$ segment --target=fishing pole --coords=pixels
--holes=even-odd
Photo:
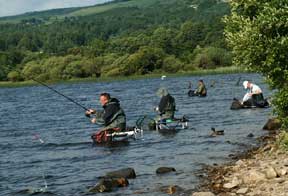
[[[77,105],[86,111],[88,111],[88,109],[84,106],[74,100],[67,96],[63,94],[51,87],[40,81],[33,78],[29,78],[32,80],[48,88],[58,94],[64,97],[70,101],[71,102]]]
[[[31,77],[32,78],[28,78],[48,88],[58,94],[69,100],[71,102],[77,105],[86,111],[90,110],[89,109],[79,103],[67,96],[61,93],[55,89],[42,82]],[[18,72],[21,76],[22,74],[22,73],[16,69],[14,71]],[[12,71],[11,67],[10,68]]]

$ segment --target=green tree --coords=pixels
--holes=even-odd
[[[288,127],[288,52],[288,25],[287,21],[288,15],[288,0],[238,0],[236,1],[231,1],[232,14],[225,19],[226,26],[225,31],[225,35],[229,45],[233,49],[234,59],[234,63],[238,65],[244,65],[255,71],[264,75],[270,85],[278,90],[274,103],[276,109],[275,111],[284,123],[284,126]]]
[[[32,78],[36,78],[36,79],[43,73],[42,70],[41,65],[36,61],[32,61],[28,63],[27,63],[23,69],[22,72],[21,76],[22,74],[26,80],[30,80]]]
[[[81,61],[74,61],[76,62],[72,62],[68,64],[65,68],[64,73],[64,74],[69,77],[67,78],[79,77],[83,77],[84,75],[84,70],[82,69],[82,65]]]
[[[169,56],[164,59],[162,69],[166,72],[170,73],[174,73],[178,71],[183,69],[184,65],[184,63],[182,62],[173,55],[172,55],[170,56]]]
[[[135,53],[131,55],[127,58],[127,60],[125,68],[125,75],[137,74],[141,74],[140,75],[149,73],[153,72],[153,71],[161,68],[163,63],[164,53],[162,49],[150,47],[142,47]]]
[[[7,76],[6,78],[6,74],[4,70],[6,68],[4,66],[0,64],[0,81],[2,81],[6,80]]]
[[[180,32],[178,34],[175,39],[175,43],[174,44],[178,50],[179,55],[184,51],[188,51],[192,52],[197,45],[205,38],[205,25],[201,23],[195,23],[189,20],[184,23],[181,26]]]
[[[199,47],[198,47],[193,51],[193,55],[191,56],[195,56],[193,63],[196,67],[207,69],[205,68],[215,68],[221,66],[230,66],[232,63],[232,57],[230,52],[222,48],[210,47],[203,48]]]
[[[33,39],[33,38],[26,35],[24,35],[18,43],[18,46],[17,47],[22,50],[25,50],[36,51],[38,47],[36,43],[36,39]]]
[[[22,80],[20,73],[16,71],[13,71],[9,72],[7,76],[8,80],[12,81],[13,82],[19,81]]]
[[[171,54],[174,52],[173,49],[173,40],[177,34],[177,31],[173,29],[168,29],[163,27],[159,27],[154,31],[152,36],[151,37],[151,45],[155,47],[162,48],[167,54]]]
[[[99,56],[103,54],[106,48],[106,42],[102,40],[98,39],[95,39],[89,44],[90,50],[89,49],[90,53],[89,56]]]

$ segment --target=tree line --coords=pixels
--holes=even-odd
[[[102,13],[80,17],[67,17],[51,22],[39,19],[26,19],[17,24],[0,24],[0,80],[10,80],[15,81],[26,80],[32,77],[43,80],[67,79],[79,77],[122,76],[160,72],[170,72],[189,71],[200,68],[214,68],[218,66],[227,66],[231,64],[231,55],[226,46],[223,34],[224,25],[221,19],[225,14],[229,14],[229,6],[225,3],[214,0],[181,0],[177,1],[169,0],[165,1],[155,1],[154,6],[142,7],[119,7]],[[197,8],[191,7],[192,3],[197,4]],[[47,17],[47,11],[44,16]]]
[[[225,19],[225,35],[230,47],[233,49],[234,60],[233,60],[236,65],[244,65],[254,71],[263,75],[270,87],[276,90],[276,92],[273,98],[274,111],[281,120],[284,128],[288,127],[288,48],[288,22],[287,24],[288,13],[287,9],[288,5],[288,1],[280,0],[260,0],[262,1],[250,0],[248,1],[241,0],[237,1],[230,1],[232,14]]]

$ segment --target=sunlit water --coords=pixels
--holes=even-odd
[[[126,113],[129,125],[133,125],[137,118],[145,114],[153,116],[153,107],[160,101],[155,93],[160,86],[166,86],[176,100],[178,112],[176,116],[188,115],[190,122],[190,128],[173,135],[162,135],[156,132],[145,132],[143,138],[132,142],[128,145],[115,147],[101,147],[93,145],[89,136],[99,128],[89,122],[81,108],[43,86],[15,88],[0,88],[0,166],[0,195],[30,195],[23,190],[30,188],[45,188],[45,180],[51,195],[85,195],[88,187],[94,185],[97,181],[99,176],[103,176],[106,172],[128,167],[132,167],[136,170],[137,178],[129,180],[130,186],[104,195],[132,195],[136,191],[142,191],[144,195],[160,195],[159,187],[167,185],[178,185],[185,189],[193,189],[200,182],[194,173],[205,164],[222,163],[230,160],[229,154],[243,151],[249,147],[257,145],[256,137],[266,134],[262,129],[266,120],[271,114],[271,109],[256,109],[231,111],[230,107],[233,97],[241,98],[245,92],[242,85],[243,79],[251,79],[263,89],[265,96],[269,96],[273,93],[268,90],[261,76],[253,74],[232,74],[228,75],[220,75],[166,78],[148,79],[114,82],[67,84],[51,85],[56,89],[87,107],[99,108],[98,95],[102,92],[108,92],[119,99]],[[208,89],[208,96],[204,98],[187,96],[188,81],[192,81],[194,89],[200,77],[205,81]],[[173,166],[178,172],[162,176],[157,176],[154,171],[161,166]],[[225,135],[217,137],[208,137],[211,127],[218,129],[225,129]],[[213,80],[217,81],[214,87],[209,87]],[[256,136],[252,138],[247,137],[250,132]],[[240,86],[235,85],[241,76]]]

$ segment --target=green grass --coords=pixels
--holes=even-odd
[[[278,136],[277,140],[276,141],[277,146],[282,149],[286,151],[288,151],[288,131],[286,130],[287,131],[282,131]]]
[[[145,75],[122,76],[115,77],[111,77],[89,78],[75,78],[68,80],[50,81],[44,82],[47,84],[67,83],[98,82],[109,82],[118,81],[131,80],[135,80],[151,78],[159,78],[163,75],[165,75],[168,77],[177,77],[190,76],[205,75],[224,74],[237,73],[241,73],[248,72],[243,69],[244,68],[233,66],[229,66],[231,67],[220,67],[215,69],[203,70],[197,70],[190,72],[180,72],[172,74],[164,73],[153,73]],[[0,88],[12,88],[17,87],[30,86],[39,85],[39,84],[33,81],[13,82],[2,81],[1,83],[0,81]]]
[[[3,87],[8,88],[9,88],[29,86],[36,85],[35,82],[31,81],[14,82],[7,81],[1,81],[0,84],[0,88],[5,88]]]

